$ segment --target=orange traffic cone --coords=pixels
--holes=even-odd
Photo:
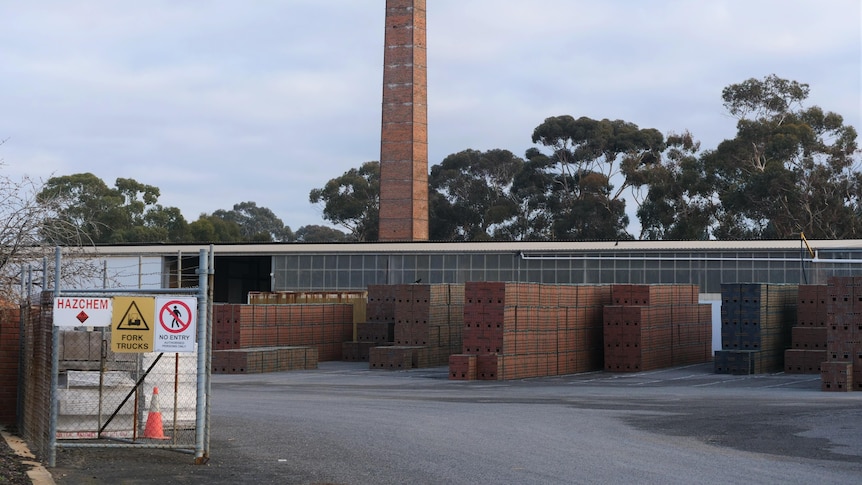
[[[169,439],[169,437],[164,436],[163,431],[162,417],[161,414],[158,401],[158,387],[154,387],[153,393],[144,432],[144,437],[152,439]]]

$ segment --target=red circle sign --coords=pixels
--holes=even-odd
[[[180,300],[171,300],[162,306],[159,312],[159,321],[163,329],[170,333],[177,334],[182,332],[189,328],[192,320],[192,311],[186,303]]]

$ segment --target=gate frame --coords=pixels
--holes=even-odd
[[[211,382],[212,280],[214,273],[214,257],[212,244],[208,249],[199,249],[198,288],[120,289],[74,289],[64,290],[60,287],[62,256],[61,248],[57,247],[55,251],[55,273],[53,294],[55,298],[67,296],[116,295],[189,295],[197,297],[197,362],[195,428],[195,444],[194,449],[181,445],[138,443],[111,438],[112,443],[85,443],[59,442],[57,438],[58,416],[59,407],[57,397],[57,388],[59,381],[59,359],[60,333],[53,321],[51,325],[52,336],[49,431],[50,437],[47,461],[49,467],[56,466],[56,452],[58,448],[159,448],[194,453],[194,464],[206,464],[209,459],[209,429]],[[135,384],[139,387],[143,379]]]

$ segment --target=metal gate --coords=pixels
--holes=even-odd
[[[51,346],[50,369],[49,404],[46,458],[48,466],[55,466],[57,448],[109,447],[164,448],[194,454],[196,464],[205,463],[209,457],[209,414],[211,345],[213,253],[211,248],[200,250],[197,288],[98,290],[66,289],[60,287],[61,252],[57,249],[53,292],[43,292],[42,304],[43,321],[49,322]],[[49,294],[53,300],[50,306],[45,303]]]

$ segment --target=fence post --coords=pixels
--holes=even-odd
[[[209,270],[208,266],[209,260],[207,249],[201,249],[199,255],[198,276],[199,282],[197,296],[198,307],[197,314],[197,340],[198,344],[197,361],[197,384],[196,419],[195,464],[205,464],[208,460],[208,450],[204,448],[206,434],[204,427],[208,425],[205,418],[208,396],[206,392],[206,380],[208,350],[207,345],[207,329],[206,320],[207,312],[208,278]]]
[[[211,376],[212,370],[211,368],[212,360],[211,356],[213,331],[212,327],[213,317],[214,285],[214,244],[209,245],[208,282],[206,296],[207,302],[206,306],[207,310],[206,314],[207,336],[206,347],[205,347],[207,355],[206,360],[206,395],[211,397]],[[204,446],[208,453],[210,445],[210,411],[211,403],[208,398],[206,405],[205,420],[206,425],[205,440]]]
[[[54,467],[56,462],[57,434],[57,429],[58,403],[56,389],[58,385],[59,361],[59,350],[60,336],[52,320],[51,325],[52,344],[50,393],[49,440],[49,446],[48,467]],[[60,294],[61,249],[58,245],[55,249],[54,288],[54,298],[58,298]]]
[[[32,287],[32,267],[28,264],[28,289],[26,293],[26,300],[22,294],[22,301],[26,304],[19,304],[19,331],[18,335],[19,339],[18,370],[18,378],[16,392],[16,421],[19,431],[23,430],[24,416],[24,396],[27,391],[27,386],[24,379],[25,373],[25,358],[26,348],[25,319],[30,310]]]

